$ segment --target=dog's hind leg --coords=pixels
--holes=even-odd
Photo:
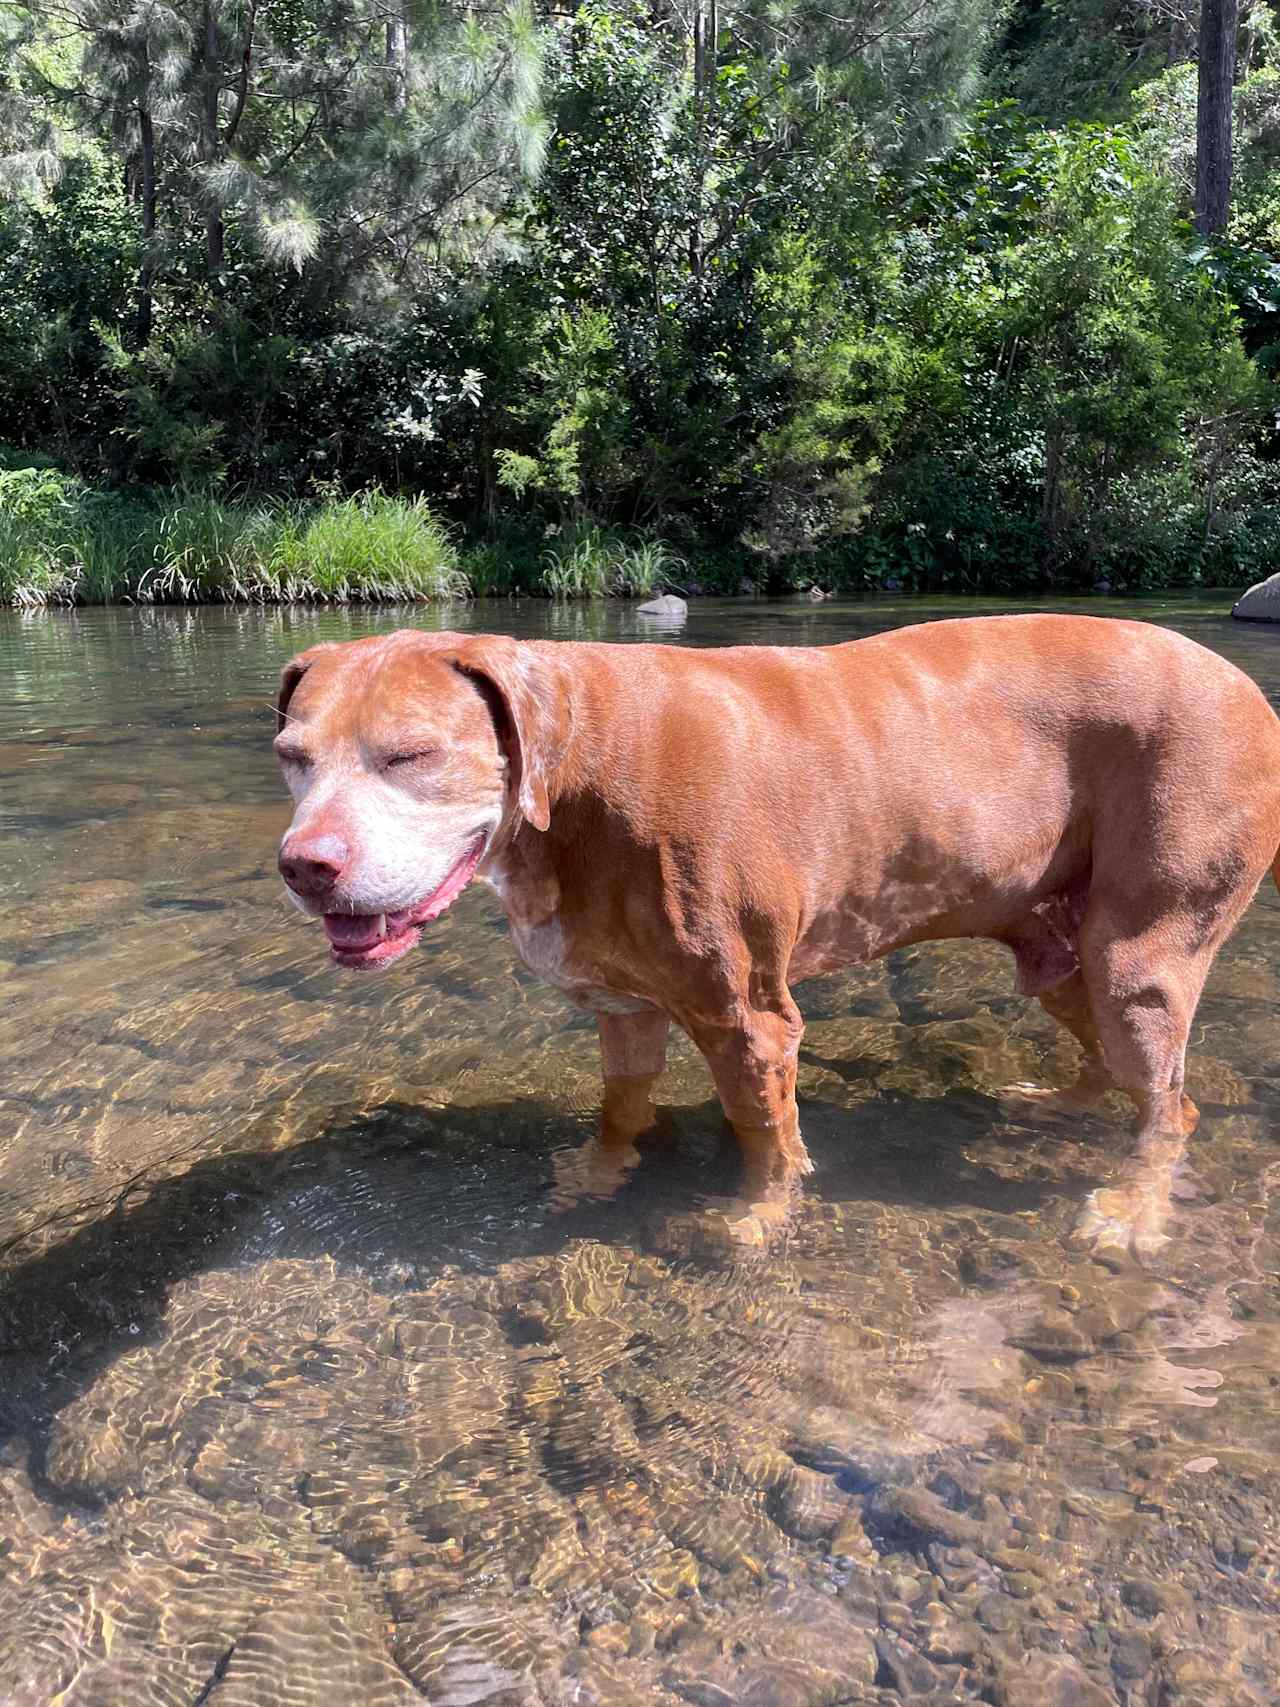
[[[1093,1192],[1076,1231],[1093,1242],[1148,1252],[1162,1244],[1174,1179],[1199,1114],[1184,1092],[1185,1054],[1195,1011],[1213,958],[1251,901],[1260,879],[1274,862],[1280,826],[1280,786],[1261,758],[1277,744],[1274,720],[1266,708],[1242,706],[1240,724],[1228,741],[1220,738],[1211,719],[1172,720],[1151,743],[1141,787],[1117,781],[1096,809],[1089,898],[1079,932],[1079,958],[1103,1059],[1112,1079],[1137,1104],[1137,1142],[1115,1185]],[[1247,721],[1256,712],[1266,719],[1265,743]]]
[[[1096,1111],[1116,1085],[1105,1065],[1084,977],[1078,968],[1067,977],[1049,988],[1040,990],[1037,997],[1043,1009],[1076,1039],[1082,1051],[1077,1077],[1071,1085],[1058,1088],[1019,1084],[1008,1085],[998,1093],[1000,1101],[1012,1110],[1047,1116],[1069,1118]]]
[[[1076,1082],[1066,1087],[1043,1087],[1021,1083],[1004,1087],[997,1096],[1011,1111],[1071,1118],[1097,1109],[1114,1083],[1105,1065],[1088,990],[1079,962],[1079,933],[1088,898],[1087,877],[1040,905],[1019,927],[1001,939],[1016,957],[1018,990],[1036,997],[1045,1011],[1076,1039],[1082,1052]]]
[[[1219,894],[1188,897],[1175,909],[1151,916],[1101,897],[1086,922],[1082,937],[1083,971],[1102,1054],[1111,1077],[1137,1106],[1137,1144],[1121,1169],[1117,1185],[1092,1192],[1077,1224],[1076,1235],[1097,1245],[1120,1246],[1147,1255],[1165,1242],[1164,1231],[1175,1173],[1184,1156],[1186,1140],[1198,1124],[1198,1110],[1184,1092],[1185,1053],[1195,1010],[1214,955],[1247,904],[1255,885],[1248,881]]]

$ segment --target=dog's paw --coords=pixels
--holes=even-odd
[[[1007,1114],[1015,1118],[1028,1118],[1046,1121],[1074,1121],[1084,1116],[1096,1116],[1106,1110],[1105,1094],[1080,1087],[1060,1089],[1041,1087],[1026,1083],[1015,1083],[1000,1088],[994,1094],[996,1100]]]
[[[565,1213],[585,1201],[612,1198],[624,1186],[641,1159],[639,1149],[632,1143],[605,1142],[598,1137],[576,1148],[557,1151],[552,1158],[553,1175],[550,1202],[552,1213]]]
[[[1143,1259],[1154,1256],[1170,1241],[1165,1229],[1169,1211],[1168,1190],[1131,1186],[1119,1188],[1099,1188],[1088,1196],[1073,1228],[1072,1240],[1098,1251],[1113,1251]]]

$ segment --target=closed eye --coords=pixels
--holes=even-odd
[[[431,746],[389,755],[384,761],[384,767],[388,769],[436,760],[440,755],[440,748]]]
[[[302,769],[308,768],[312,762],[311,756],[302,749],[287,747],[276,747],[278,760],[284,765],[292,766]]]

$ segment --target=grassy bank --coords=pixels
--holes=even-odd
[[[23,607],[125,603],[391,603],[514,595],[568,599],[651,596],[664,590],[713,594],[802,592],[814,588],[850,594],[881,590],[1007,593],[1111,591],[1130,594],[1207,585],[1241,587],[1270,571],[1269,553],[1237,549],[1238,537],[1253,538],[1243,523],[1223,542],[1181,541],[1175,517],[1168,520],[1168,560],[1153,565],[1138,559],[1129,574],[1037,570],[1030,541],[1024,555],[956,544],[945,561],[921,549],[917,537],[863,532],[841,548],[776,556],[737,547],[675,549],[649,534],[604,529],[589,523],[555,527],[508,515],[471,534],[443,519],[424,498],[338,490],[306,499],[212,493],[174,488],[97,489],[53,466],[22,463],[0,446],[0,606]]]
[[[59,604],[246,602],[399,602],[517,593],[556,597],[647,596],[681,580],[684,562],[659,542],[611,535],[591,526],[532,543],[528,538],[466,545],[420,498],[404,498],[373,491],[306,501],[229,497],[178,491],[123,493],[95,490],[51,467],[0,467],[0,604],[28,608]]]
[[[78,603],[155,602],[412,600],[460,596],[468,591],[453,538],[421,499],[409,501],[370,492],[311,504],[229,499],[191,493],[120,494],[96,491],[52,469],[18,468],[0,472],[0,602],[23,607]]]

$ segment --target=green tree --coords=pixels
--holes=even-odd
[[[16,60],[18,92],[70,132],[100,141],[121,159],[138,212],[147,260],[140,286],[139,334],[149,331],[149,289],[159,248],[180,246],[187,226],[201,229],[205,283],[217,290],[227,288],[229,226],[241,247],[298,269],[321,252],[337,290],[377,274],[381,288],[406,285],[454,243],[475,247],[492,237],[495,211],[539,164],[546,134],[539,106],[541,35],[528,8],[518,0],[486,18],[444,5],[411,5],[391,16],[378,0],[64,0],[19,7],[5,1],[0,10]],[[51,64],[47,43],[55,36],[77,49]],[[172,230],[160,233],[160,186]]]
[[[822,226],[822,243],[858,226],[884,170],[898,170],[944,140],[981,80],[984,52],[1001,13],[989,0],[954,0],[926,9],[911,0],[861,0],[837,13],[809,0],[778,7],[702,3],[687,17],[675,11],[655,22],[648,9],[624,0],[593,0],[578,11],[552,61],[554,140],[523,231],[542,281],[540,331],[528,393],[494,434],[508,479],[527,495],[564,494],[564,434],[574,421],[575,513],[740,532],[745,503],[775,536],[780,472],[791,453],[757,454],[755,435],[777,433],[799,383],[795,323],[780,319],[767,285],[768,256],[789,253],[786,240]],[[578,367],[570,387],[562,356],[566,316],[597,318],[591,385],[584,390]],[[588,432],[582,412],[587,396],[608,400],[609,431]],[[785,362],[767,347],[772,324],[790,354]],[[819,345],[829,330],[816,310],[812,333]],[[804,366],[809,394],[817,399],[817,369]]]
[[[910,409],[914,433],[898,442],[895,477],[910,512],[931,482],[936,493],[928,532],[963,533],[936,494],[958,490],[985,494],[987,547],[999,509],[1024,519],[1009,538],[1010,554],[1033,552],[1043,571],[1072,578],[1137,574],[1161,529],[1170,537],[1180,515],[1199,546],[1212,529],[1216,479],[1260,427],[1262,398],[1259,377],[1242,348],[1237,318],[1211,270],[1199,263],[1189,226],[1179,219],[1170,185],[1152,173],[1130,135],[1093,126],[1055,133],[1027,129],[1013,110],[1001,107],[975,128],[949,160],[924,176],[917,193],[918,227],[903,236],[907,270],[896,312],[906,315],[911,338],[938,350],[943,368],[961,377],[944,418]]]

